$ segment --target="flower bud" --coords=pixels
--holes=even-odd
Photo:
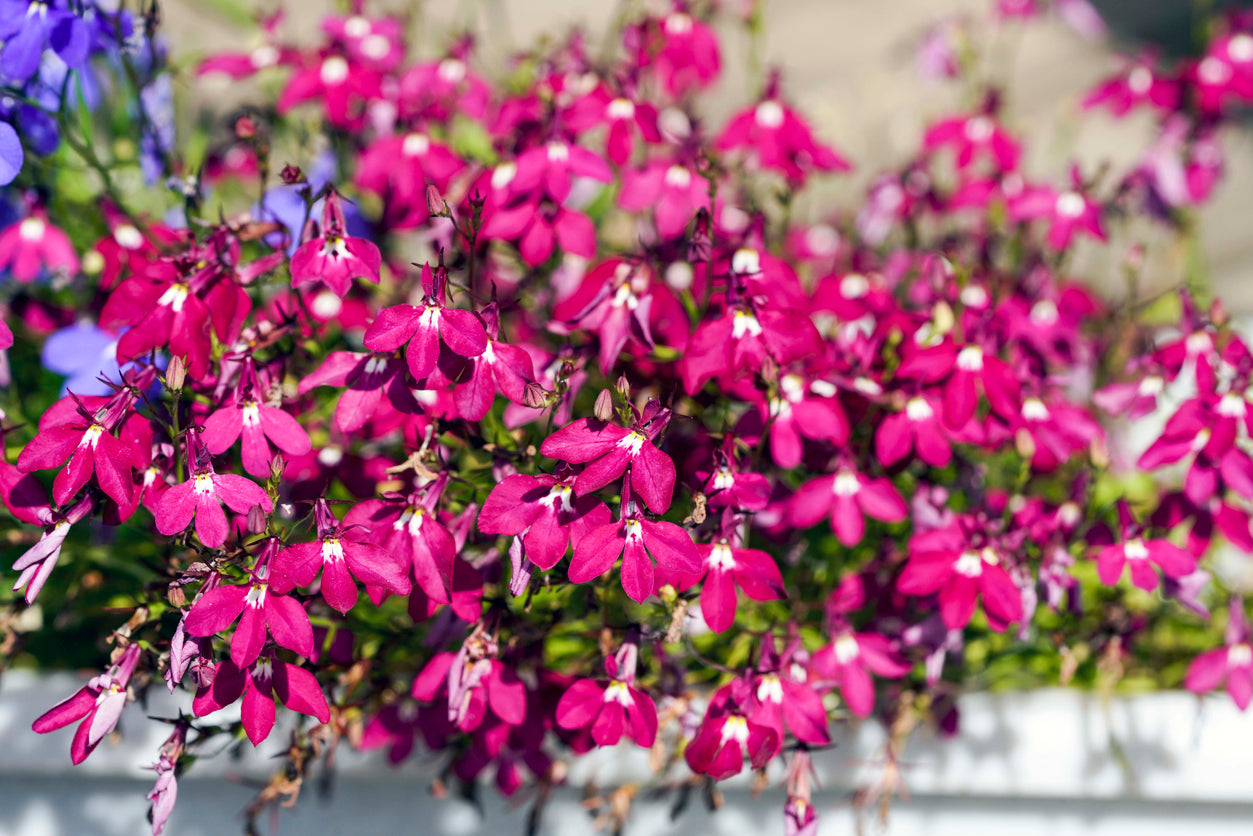
[[[612,393],[607,389],[603,389],[598,395],[594,405],[594,414],[597,419],[603,422],[609,422],[614,416]]]
[[[257,133],[257,126],[251,117],[247,116],[242,116],[234,122],[234,132],[237,138],[242,139],[251,139],[255,137]]]
[[[260,534],[264,532],[267,526],[266,514],[262,509],[260,505],[253,505],[249,510],[246,517],[246,523],[247,531],[251,534]]]
[[[186,603],[186,593],[182,586],[177,584],[170,584],[167,589],[167,599],[171,606],[178,608],[183,607]]]
[[[440,194],[438,189],[432,184],[428,184],[426,190],[426,202],[429,213],[434,216],[446,216],[449,212],[447,205]]]
[[[272,481],[277,482],[281,480],[285,471],[286,463],[284,456],[280,453],[276,453],[270,464],[271,477]]]
[[[288,185],[292,185],[305,182],[305,176],[300,167],[292,164],[286,164],[280,172],[280,178],[282,182]]]
[[[183,360],[179,356],[175,356],[169,361],[165,374],[165,384],[167,388],[173,392],[180,392],[183,388],[186,375],[186,368]]]
[[[688,242],[687,251],[687,262],[709,262],[712,257],[712,240],[710,234],[710,216],[707,210],[703,208],[697,212],[694,231]]]
[[[625,400],[630,400],[630,385],[628,380],[624,374],[619,376],[615,387]]]
[[[523,401],[524,405],[531,408],[538,409],[545,408],[548,404],[548,398],[550,393],[541,385],[535,382],[529,382],[524,386]]]

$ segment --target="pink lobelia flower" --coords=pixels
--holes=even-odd
[[[357,505],[344,516],[344,527],[359,526],[369,532],[370,541],[396,557],[400,558],[426,596],[435,603],[446,604],[451,601],[449,591],[457,551],[452,535],[438,519],[438,506],[448,479],[447,474],[441,474],[436,479],[404,495],[391,493],[384,499],[368,500]]]
[[[781,742],[775,728],[748,719],[747,710],[751,700],[752,686],[743,678],[739,678],[715,694],[695,735],[686,747],[684,755],[687,764],[693,771],[719,781],[737,774],[742,770],[745,757],[749,757],[754,769],[762,768],[777,752]]]
[[[497,306],[493,301],[478,314],[486,324],[487,339],[484,349],[476,356],[465,358],[464,362],[469,364],[468,379],[464,379],[464,371],[455,376],[463,381],[454,389],[454,400],[459,414],[463,419],[478,421],[486,416],[498,391],[515,403],[524,404],[526,387],[535,377],[531,356],[522,347],[502,342],[499,338],[499,315]]]
[[[1229,608],[1229,617],[1226,634],[1226,646],[1201,653],[1190,664],[1184,683],[1187,689],[1198,694],[1203,694],[1221,685],[1225,680],[1228,693],[1240,711],[1246,710],[1253,695],[1253,647],[1250,643],[1250,629],[1241,598],[1233,595]]]
[[[218,455],[229,449],[242,434],[242,459],[245,471],[256,477],[263,478],[268,476],[273,458],[270,442],[291,456],[304,455],[311,450],[311,442],[307,432],[290,414],[279,408],[262,403],[264,393],[257,376],[255,365],[250,357],[244,362],[233,402],[217,409],[204,421],[202,440],[211,454]]]
[[[176,721],[174,730],[161,747],[158,761],[153,767],[157,774],[157,779],[146,798],[152,802],[150,814],[154,836],[161,836],[175,805],[177,794],[177,768],[179,759],[182,755],[187,731],[191,723],[186,717],[182,716]]]
[[[322,212],[320,235],[303,243],[292,256],[290,266],[293,288],[322,281],[334,294],[342,297],[350,290],[353,278],[363,278],[377,284],[380,280],[381,255],[377,245],[365,239],[352,237],[346,234],[346,222],[338,193],[331,188],[325,199]]]
[[[668,240],[682,235],[699,210],[709,205],[708,183],[688,166],[675,162],[654,161],[645,167],[625,170],[622,175],[622,186],[618,196],[619,207],[629,212],[639,212],[651,208],[658,235]]]
[[[446,190],[451,179],[463,169],[464,165],[451,149],[434,141],[425,133],[413,131],[378,138],[362,152],[357,163],[356,183],[360,188],[386,196],[386,219],[398,228],[409,228],[418,225],[430,216],[426,197],[428,185],[442,192]]]
[[[232,474],[216,474],[207,453],[200,450],[194,429],[185,436],[188,463],[193,475],[188,480],[170,487],[163,495],[155,513],[157,530],[168,536],[176,534],[186,529],[195,518],[196,532],[203,544],[211,548],[219,548],[225,543],[229,530],[222,504],[239,514],[247,513],[253,506],[259,505],[266,514],[273,510],[272,501],[263,489],[244,477]]]
[[[216,586],[201,596],[188,612],[184,624],[187,633],[194,636],[209,637],[224,631],[238,619],[239,623],[231,639],[230,658],[242,669],[259,659],[268,632],[278,644],[306,657],[312,655],[314,649],[312,627],[308,616],[297,600],[272,590],[268,580],[272,558],[280,547],[278,541],[272,538],[266,542],[248,583]]]
[[[873,709],[875,694],[871,673],[886,677],[899,678],[907,674],[911,667],[885,636],[875,633],[855,633],[845,627],[840,627],[829,644],[814,653],[813,670],[821,677],[834,682],[839,689],[850,711],[857,717],[867,718]]]
[[[976,546],[965,529],[973,520],[958,519],[944,527],[916,534],[910,540],[908,561],[897,580],[897,590],[909,595],[924,595],[938,593],[941,616],[948,629],[960,629],[970,621],[981,595],[989,620],[995,629],[1003,629],[1005,625],[1023,619],[1022,593],[1003,565],[1000,552],[992,543]]]
[[[952,453],[947,431],[940,416],[943,407],[933,398],[921,393],[909,397],[901,411],[890,414],[883,418],[876,431],[875,442],[876,455],[882,464],[889,467],[905,458],[911,449],[915,449],[919,458],[924,462],[934,467],[944,467],[949,463]]]
[[[575,100],[563,115],[563,122],[579,134],[603,124],[607,126],[606,152],[610,160],[617,166],[623,166],[630,160],[634,146],[634,137],[637,132],[647,143],[659,143],[662,138],[657,126],[658,115],[656,107],[649,103],[635,100],[625,95],[614,96],[604,84],[599,84],[591,91]]]
[[[132,412],[136,397],[130,387],[121,390],[93,411],[89,410],[86,402],[71,394],[69,400],[62,400],[66,408],[50,410],[41,418],[39,431],[20,453],[16,463],[19,470],[28,471],[50,469],[67,462],[54,479],[52,497],[58,505],[65,505],[81,490],[94,472],[101,490],[122,507],[130,507],[135,489],[132,474],[137,458],[132,439],[115,437],[112,433],[121,428]]]
[[[565,253],[591,259],[596,255],[597,247],[595,226],[588,216],[551,200],[530,198],[506,207],[494,208],[490,200],[483,214],[483,223],[478,234],[485,239],[516,241],[519,253],[528,266],[535,267],[545,262],[552,254],[555,246],[559,244]],[[508,163],[497,168],[505,171]]]
[[[978,388],[982,389],[992,410],[1007,420],[1018,413],[1018,396],[1022,383],[1009,364],[975,341],[961,346],[947,340],[938,345],[913,351],[903,360],[896,373],[898,377],[932,383],[947,379],[944,385],[944,414],[950,427],[963,428],[975,415],[978,404]]]
[[[629,470],[630,486],[652,512],[663,514],[670,507],[676,475],[674,462],[653,444],[670,419],[671,412],[654,399],[648,402],[642,412],[631,406],[632,422],[629,429],[592,418],[583,418],[569,424],[544,440],[540,448],[543,455],[573,463],[584,463],[588,465],[575,478],[574,488],[576,495],[583,496],[616,480]]]
[[[770,480],[763,474],[740,470],[735,457],[735,436],[729,433],[724,436],[723,444],[714,452],[714,467],[710,470],[699,470],[694,473],[711,508],[730,508],[752,511],[763,510],[769,503],[771,491]]]
[[[38,542],[14,561],[12,569],[20,575],[12,588],[15,592],[25,588],[25,602],[30,605],[40,592],[58,562],[62,547],[72,525],[88,516],[94,510],[91,496],[84,496],[66,511],[54,511],[47,507],[40,509],[39,514],[44,522],[44,532]]]
[[[1102,82],[1083,99],[1083,108],[1106,107],[1115,115],[1121,117],[1134,108],[1143,105],[1150,105],[1165,113],[1174,112],[1181,95],[1181,86],[1177,80],[1157,73],[1151,56],[1146,56],[1130,64],[1120,73]]]
[[[509,194],[516,198],[526,197],[529,192],[533,194],[544,193],[556,204],[563,204],[570,195],[573,178],[578,177],[606,183],[613,182],[613,172],[604,159],[591,150],[559,141],[553,141],[546,144],[533,147],[521,152],[514,161],[516,175],[509,184]]]
[[[753,601],[770,601],[786,597],[782,576],[775,561],[767,552],[741,547],[742,537],[739,530],[742,520],[741,516],[729,510],[723,516],[720,536],[711,544],[701,544],[696,547],[702,560],[700,571],[694,575],[674,571],[665,566],[658,567],[654,584],[658,591],[667,584],[682,592],[701,581],[700,610],[706,625],[714,632],[724,632],[732,626],[737,608],[737,585]]]
[[[35,720],[31,728],[37,733],[44,734],[64,727],[82,719],[71,743],[71,759],[74,764],[80,764],[116,726],[127,700],[126,687],[139,659],[140,647],[136,644],[130,644],[123,650],[120,658],[108,671],[93,678],[72,696],[55,706]]]
[[[422,381],[434,371],[440,354],[441,337],[444,345],[455,354],[464,358],[474,358],[484,353],[488,342],[483,322],[471,312],[446,307],[448,273],[441,254],[439,264],[433,271],[429,262],[422,267],[421,278],[425,299],[423,306],[399,305],[383,309],[371,324],[364,337],[364,344],[372,350],[387,352],[394,351],[407,343],[406,360],[411,374],[416,381]]]
[[[802,183],[812,171],[849,171],[852,166],[832,149],[816,140],[807,122],[778,98],[778,79],[774,78],[769,85],[766,97],[756,105],[734,115],[716,141],[716,147],[723,151],[744,149],[764,168],[779,171],[794,185]]]
[[[611,569],[622,555],[621,585],[632,600],[639,602],[646,600],[654,591],[654,559],[666,572],[684,575],[698,575],[701,570],[701,558],[687,532],[677,524],[648,520],[637,510],[630,498],[630,487],[624,484],[620,520],[595,528],[576,543],[568,572],[569,582],[577,584],[590,582]]]
[[[1080,185],[1076,184],[1069,189],[1059,191],[1050,186],[1030,186],[1011,203],[1010,215],[1012,220],[1022,222],[1039,219],[1048,220],[1047,242],[1052,249],[1059,251],[1065,250],[1076,233],[1082,232],[1100,241],[1106,240],[1107,236],[1101,223],[1101,206],[1082,192]]]
[[[808,315],[796,310],[773,309],[737,299],[738,294],[728,293],[729,307],[724,313],[699,325],[693,333],[686,351],[679,360],[678,368],[687,392],[694,395],[713,377],[727,384],[744,374],[759,371],[768,356],[781,366],[822,353],[819,333]]]
[[[413,414],[422,411],[405,381],[405,363],[392,353],[362,353],[343,351],[330,352],[319,368],[304,377],[298,385],[298,393],[303,395],[320,386],[331,386],[343,388],[337,400],[333,421],[335,428],[346,434],[359,430],[373,418],[386,412],[388,405],[398,413]]]
[[[1021,151],[1019,143],[989,114],[980,113],[966,117],[955,117],[939,121],[928,129],[923,140],[924,147],[928,152],[947,146],[956,149],[956,164],[959,169],[965,169],[973,163],[977,155],[989,158],[1003,171],[1014,171],[1017,167]]]
[[[346,613],[355,605],[358,595],[355,579],[398,595],[408,595],[412,586],[408,574],[408,568],[396,555],[368,542],[366,532],[360,528],[341,526],[324,497],[315,501],[314,512],[319,539],[314,542],[291,545],[279,552],[272,561],[269,576],[271,586],[276,592],[285,593],[298,586],[308,586],[322,572],[321,594],[330,606],[341,613]]]
[[[609,259],[589,272],[585,281],[589,283],[604,278],[598,291],[571,319],[569,327],[596,332],[599,342],[599,358],[602,374],[607,374],[619,359],[623,348],[631,337],[650,350],[655,346],[650,325],[654,302],[659,296],[650,268],[643,264],[635,264],[619,259]]]
[[[465,640],[457,653],[438,653],[416,677],[412,689],[412,697],[429,703],[442,694],[446,695],[448,707],[448,721],[463,732],[471,732],[479,728],[488,717],[488,710],[507,725],[517,726],[526,720],[526,687],[513,670],[497,658],[499,647],[489,632],[480,622]]]
[[[563,466],[555,475],[541,474],[534,476],[515,474],[506,477],[492,489],[478,516],[478,527],[483,533],[521,536],[528,559],[542,570],[552,569],[565,555],[571,541],[579,542],[594,529],[610,523],[612,518],[607,507],[593,496],[575,496],[573,491],[574,473]]]
[[[276,103],[279,114],[284,114],[301,103],[312,100],[321,102],[331,124],[341,128],[354,128],[360,124],[366,103],[379,97],[381,90],[381,78],[379,73],[359,63],[352,63],[344,56],[333,53],[321,56],[297,69],[286,84]]]
[[[193,701],[193,713],[200,718],[227,706],[242,698],[241,721],[249,739],[256,747],[269,736],[276,718],[275,699],[291,710],[313,717],[323,724],[330,721],[330,711],[320,686],[313,674],[297,665],[280,660],[270,652],[242,668],[229,658],[218,664],[211,683],[200,687]]]
[[[718,78],[721,66],[718,40],[714,30],[706,23],[687,14],[676,5],[675,11],[658,20],[649,20],[643,26],[648,28],[639,43],[645,55],[651,57],[651,63],[641,56],[641,65],[649,66],[658,76],[667,92],[674,97],[681,97],[696,89],[709,86]]]
[[[806,376],[789,372],[779,376],[777,391],[760,400],[756,411],[748,412],[737,428],[738,432],[750,438],[768,429],[771,457],[780,467],[793,468],[800,464],[804,453],[803,439],[830,443],[840,447],[847,443],[850,430],[848,418],[841,404],[836,386],[825,379],[808,380]]]
[[[1121,533],[1121,541],[1102,547],[1096,556],[1098,576],[1102,583],[1111,586],[1117,584],[1122,576],[1125,568],[1129,565],[1133,584],[1146,591],[1154,590],[1159,582],[1159,577],[1150,564],[1156,565],[1166,576],[1177,579],[1189,574],[1197,569],[1197,558],[1169,541],[1162,539],[1145,539],[1142,535],[1143,527],[1135,521],[1126,503],[1123,499],[1119,504],[1119,514]]]
[[[634,686],[639,646],[638,631],[634,631],[613,656],[605,660],[605,668],[610,680],[579,679],[567,689],[556,706],[555,717],[558,726],[570,730],[590,728],[591,737],[598,746],[615,746],[624,734],[643,748],[650,748],[655,741],[658,725],[657,711],[652,699]]]
[[[809,481],[798,489],[789,506],[789,519],[794,526],[808,527],[829,516],[832,530],[844,545],[851,547],[861,542],[865,527],[863,515],[886,522],[899,522],[908,518],[908,508],[904,499],[887,477],[867,477],[854,470],[850,464],[841,464],[835,473]]]
[[[8,268],[15,279],[23,283],[33,282],[44,270],[59,272],[72,275],[78,272],[79,262],[69,238],[63,231],[48,222],[46,214],[41,210],[35,210],[30,215],[0,231],[0,268]]]
[[[772,728],[781,742],[784,738],[786,730],[804,744],[819,746],[830,743],[827,712],[820,695],[809,683],[809,676],[802,661],[807,661],[807,655],[797,639],[780,655],[775,648],[773,639],[766,639],[762,646],[758,668],[751,676],[753,688],[747,720]]]

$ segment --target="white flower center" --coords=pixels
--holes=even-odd
[[[1142,66],[1138,66],[1129,73],[1127,80],[1127,84],[1130,91],[1136,95],[1141,96],[1149,92],[1151,88],[1153,80],[1152,72],[1146,67]]]
[[[1144,560],[1148,558],[1149,554],[1144,542],[1138,538],[1127,541],[1124,547],[1125,557],[1130,560]]]
[[[605,702],[616,702],[623,706],[628,708],[634,704],[634,700],[631,695],[628,686],[623,682],[615,680],[609,684],[604,693],[603,697]]]
[[[1253,664],[1253,647],[1244,643],[1233,645],[1228,649],[1227,662],[1229,667],[1233,668],[1238,667],[1248,667]]]
[[[193,479],[193,489],[195,494],[205,496],[213,495],[215,491],[212,478],[210,474],[206,472],[196,473]]]
[[[860,653],[860,649],[857,641],[851,634],[843,634],[835,640],[833,647],[833,651],[837,661],[841,664],[847,664],[858,657]]]
[[[1050,416],[1050,412],[1046,405],[1039,399],[1035,397],[1024,400],[1021,411],[1022,417],[1027,420],[1032,421],[1046,421]]]
[[[743,716],[734,715],[726,719],[722,729],[721,738],[721,744],[724,745],[731,741],[736,742],[742,748],[747,745],[749,734],[747,722]]]
[[[691,173],[687,168],[675,165],[668,168],[665,174],[664,180],[666,185],[678,189],[684,189],[690,186],[691,180]]]
[[[1086,202],[1080,194],[1074,191],[1065,191],[1056,198],[1055,209],[1059,216],[1072,219],[1080,217],[1086,209]]]
[[[1245,63],[1253,60],[1253,37],[1246,33],[1240,33],[1233,37],[1229,43],[1227,51],[1230,58],[1237,63]]]
[[[253,584],[246,595],[245,602],[247,607],[258,608],[262,608],[265,602],[268,588],[267,584]]]
[[[136,227],[128,224],[122,224],[114,230],[113,235],[115,242],[124,249],[133,250],[140,248],[143,243],[143,239],[142,235]]]
[[[856,473],[846,469],[841,469],[836,475],[833,481],[833,493],[838,496],[844,496],[844,497],[856,495],[861,490],[861,483]]]
[[[720,571],[729,571],[734,569],[736,565],[732,550],[726,543],[719,543],[714,545],[707,559],[707,562],[710,568]]]
[[[387,365],[387,361],[384,357],[372,356],[367,360],[364,371],[365,375],[374,375],[384,370]]]
[[[547,145],[547,157],[550,162],[565,163],[569,158],[569,147],[565,143],[554,142]]]
[[[44,236],[47,224],[41,218],[29,217],[22,220],[19,227],[19,236],[23,241],[34,242],[41,241]]]
[[[607,116],[612,120],[623,120],[632,119],[635,114],[635,106],[630,100],[623,98],[616,98],[610,102],[606,109]]]
[[[493,171],[490,182],[493,189],[498,190],[506,188],[516,176],[517,170],[516,164],[512,162],[506,162],[496,167]]]
[[[1198,67],[1198,77],[1207,84],[1216,86],[1227,82],[1231,76],[1231,68],[1224,62],[1212,55],[1204,59]]]
[[[639,299],[631,290],[629,284],[622,284],[617,290],[611,304],[613,307],[624,308],[633,311],[637,309],[639,305]]]
[[[636,431],[632,431],[617,442],[616,447],[627,450],[629,455],[632,459],[638,455],[644,443],[648,440],[646,436]]]
[[[1219,415],[1236,418],[1241,418],[1245,416],[1247,409],[1247,404],[1243,397],[1233,392],[1229,392],[1222,397],[1217,406],[1217,411]]]
[[[97,445],[99,439],[104,432],[103,425],[93,423],[84,433],[79,444],[79,448],[87,447],[94,449]]]
[[[961,301],[968,307],[981,308],[986,307],[989,300],[988,293],[984,287],[976,284],[971,284],[962,289],[960,296]]]
[[[964,371],[975,372],[983,370],[983,349],[979,346],[971,345],[963,348],[959,353],[956,359],[956,367]]]
[[[338,538],[334,537],[328,537],[323,539],[321,553],[323,562],[328,564],[333,563],[342,562],[344,558],[344,550]]]
[[[870,289],[870,282],[863,274],[853,273],[845,276],[840,281],[839,288],[841,295],[847,299],[856,299],[861,298],[867,295]]]
[[[259,70],[274,66],[278,61],[280,56],[278,51],[275,47],[268,45],[264,45],[252,51],[249,58],[251,64],[254,69]]]
[[[985,116],[977,116],[966,121],[964,128],[964,134],[967,140],[973,143],[984,143],[990,139],[994,131],[994,124],[991,119]]]
[[[241,409],[241,416],[243,427],[258,426],[260,423],[259,405],[255,402],[246,402]]]
[[[1041,326],[1050,326],[1055,324],[1059,318],[1059,311],[1054,301],[1046,299],[1038,302],[1033,306],[1030,312],[1029,317],[1032,323]]]
[[[344,24],[344,30],[345,34],[352,38],[362,38],[372,30],[369,22],[366,18],[358,15],[349,18]]]
[[[773,130],[779,128],[784,122],[784,110],[778,102],[772,100],[768,100],[759,104],[755,111],[755,120],[758,125],[764,128]]]
[[[1138,393],[1143,396],[1155,396],[1161,393],[1164,389],[1164,380],[1159,376],[1150,376],[1142,380],[1138,387]]]
[[[971,551],[964,551],[955,562],[953,568],[955,572],[961,575],[972,578],[980,577],[983,571],[983,561],[978,553]]]
[[[438,77],[447,83],[454,84],[463,80],[467,73],[467,68],[464,62],[457,59],[445,59],[439,65],[437,71]]]
[[[777,704],[781,704],[783,700],[783,691],[780,679],[776,674],[770,673],[762,676],[759,681],[756,695],[759,702],[771,702]],[[726,732],[724,727],[724,737]]]
[[[914,397],[909,400],[906,405],[905,412],[908,419],[912,421],[919,422],[930,420],[935,413],[929,403],[921,397]]]
[[[760,254],[756,249],[748,248],[743,248],[736,251],[732,259],[732,272],[741,275],[755,275],[761,273],[760,262]]]
[[[410,133],[405,138],[402,145],[402,151],[405,156],[412,157],[425,155],[429,151],[430,145],[430,140],[426,135],[419,133]]]
[[[759,322],[753,314],[742,310],[736,310],[733,317],[733,326],[732,335],[733,339],[742,339],[746,336],[751,336],[756,337],[761,335],[763,330]]]
[[[690,16],[680,13],[676,13],[668,16],[664,19],[663,27],[666,33],[670,35],[684,35],[690,32],[693,27],[693,22]]]
[[[538,500],[538,504],[547,507],[554,507],[559,506],[559,510],[569,512],[573,511],[573,506],[570,498],[572,490],[569,486],[563,485],[555,485],[550,488],[549,493]]]
[[[337,85],[342,83],[347,79],[350,69],[346,60],[339,56],[330,56],[324,60],[321,66],[319,76],[324,85]]]
[[[375,60],[379,60],[387,56],[391,50],[391,43],[385,36],[378,34],[372,34],[364,39],[361,44],[362,53],[368,57]]]

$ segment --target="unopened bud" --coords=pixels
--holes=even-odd
[[[167,599],[172,607],[180,608],[186,604],[186,593],[181,585],[171,584],[167,590]]]
[[[447,205],[440,194],[438,189],[432,184],[428,184],[426,190],[426,200],[428,211],[431,215],[438,216],[446,216],[449,212]]]
[[[1211,305],[1209,315],[1211,321],[1216,327],[1221,327],[1229,322],[1229,315],[1220,299],[1215,299]]]
[[[277,482],[282,478],[285,472],[286,464],[284,456],[278,452],[271,461],[270,465],[271,477],[272,481]]]
[[[777,383],[778,379],[779,368],[778,364],[771,356],[767,354],[764,359],[761,366],[761,376],[763,381],[767,384],[772,386]]]
[[[549,392],[541,385],[535,382],[529,382],[524,386],[523,401],[525,406],[535,409],[540,409],[546,407],[548,403]]]
[[[292,185],[305,182],[305,176],[300,167],[292,164],[286,164],[280,172],[280,178],[282,182],[288,185]]]
[[[613,417],[613,402],[612,393],[607,389],[603,389],[597,396],[594,406],[594,414],[597,419],[604,422],[610,421]]]
[[[625,375],[620,375],[618,379],[615,387],[625,400],[630,400],[630,385],[628,380]]]
[[[687,251],[687,262],[709,262],[712,257],[712,242],[710,234],[710,216],[707,210],[703,208],[697,212],[694,231],[688,242]]]
[[[575,373],[576,368],[573,362],[569,360],[564,360],[559,371],[559,379],[566,380],[570,378]]]
[[[234,130],[236,137],[243,139],[250,139],[256,136],[257,130],[256,124],[251,117],[246,116],[242,116],[235,121]]]
[[[182,390],[185,382],[186,372],[186,367],[180,356],[174,356],[169,362],[166,369],[164,378],[166,387],[173,392],[178,392]]]
[[[249,510],[246,517],[246,526],[249,533],[254,535],[263,533],[266,529],[267,525],[266,515],[260,505],[253,505]]]

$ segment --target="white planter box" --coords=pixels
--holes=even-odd
[[[1239,713],[1222,694],[1201,700],[1185,693],[1165,693],[1113,700],[1107,707],[1090,694],[1051,690],[1020,694],[972,695],[962,699],[962,735],[942,742],[925,729],[917,733],[903,756],[909,800],[894,802],[887,833],[893,836],[1067,836],[1072,833],[1105,836],[1229,836],[1253,833],[1253,719]],[[149,765],[169,727],[147,720],[145,714],[171,716],[186,700],[157,695],[149,707],[130,706],[123,718],[124,743],[102,745],[82,766],[72,767],[67,754],[71,730],[40,737],[29,730],[32,720],[83,682],[66,674],[41,676],[14,670],[0,680],[0,836],[130,836],[147,832],[145,795],[153,780]],[[276,819],[278,833],[380,835],[490,833],[496,836],[523,835],[530,797],[512,803],[484,787],[484,815],[459,800],[437,801],[426,792],[431,759],[394,771],[380,759],[341,752],[332,798],[324,802],[309,784],[296,807]],[[206,836],[239,831],[239,813],[274,766],[285,736],[278,730],[259,750],[236,762],[227,757],[202,762],[180,783],[178,805],[166,832],[173,836]],[[726,808],[711,816],[696,796],[678,821],[669,820],[669,800],[636,802],[627,836],[782,833],[782,793],[777,787],[754,800],[744,779],[723,784]],[[824,835],[856,832],[849,790],[873,781],[885,735],[876,723],[835,730],[838,747],[815,758],[823,786],[815,795]],[[591,777],[602,787],[648,779],[641,750],[625,747],[596,753],[571,765],[569,788],[556,792],[546,808],[542,833],[563,836],[591,832],[578,787]],[[881,832],[871,819],[865,833]]]

